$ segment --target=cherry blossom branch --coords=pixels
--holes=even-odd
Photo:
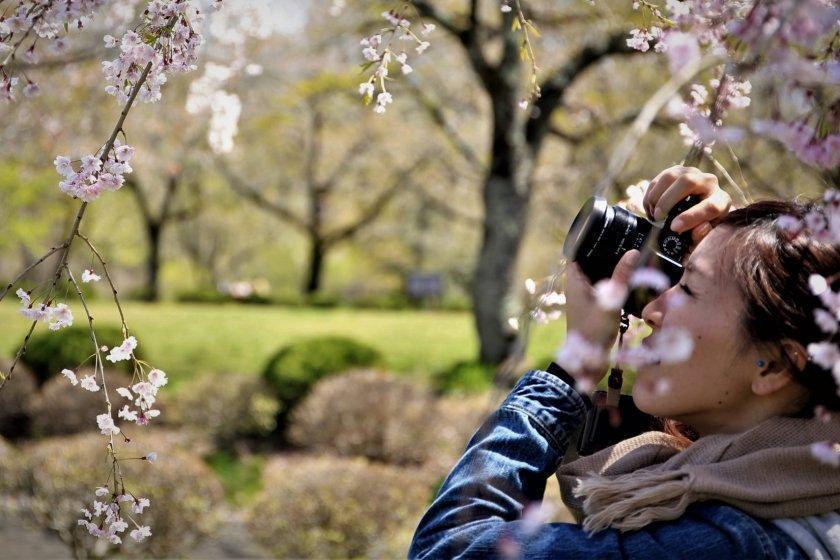
[[[129,337],[128,329],[123,310],[118,297],[118,292],[108,270],[106,262],[99,251],[92,244],[88,237],[77,231],[76,236],[83,240],[97,258],[104,272],[107,281],[112,291],[113,298],[119,314],[124,338]]]
[[[516,15],[514,27],[515,32],[517,26],[521,29],[523,36],[522,43],[520,47],[520,56],[528,61],[530,65],[530,88],[529,97],[520,101],[520,107],[524,109],[530,104],[533,104],[541,95],[540,87],[538,83],[538,68],[534,51],[529,32],[529,27],[535,34],[539,35],[538,30],[530,20],[525,17],[520,0],[514,0]]]
[[[107,161],[118,135],[121,131],[126,118],[136,98],[152,67],[152,62],[149,62],[133,87],[126,104],[121,112],[116,124],[102,151],[99,161],[103,164]],[[88,202],[83,202],[80,206],[68,236],[63,244],[59,246],[57,250],[61,250],[60,258],[53,276],[50,288],[46,299],[49,300],[61,276],[62,271],[65,267],[72,243],[77,234],[88,204]],[[9,369],[0,381],[0,392],[4,388],[7,380],[11,379],[15,368],[20,359],[26,353],[26,346],[38,321],[34,319],[21,347],[17,353]],[[123,317],[123,323],[124,333],[127,331]]]
[[[594,195],[602,195],[610,188],[618,174],[625,166],[627,162],[634,152],[640,140],[649,129],[656,116],[676,93],[699,73],[708,68],[720,63],[722,59],[719,55],[710,54],[693,61],[682,68],[676,73],[651,96],[641,110],[628,131],[613,151],[606,170],[596,186]]]

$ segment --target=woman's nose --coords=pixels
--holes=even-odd
[[[663,294],[661,294],[649,302],[642,310],[642,318],[647,325],[654,329],[660,328],[662,321],[662,310],[661,301],[663,297]]]

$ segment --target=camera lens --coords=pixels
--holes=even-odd
[[[564,243],[563,253],[569,260],[577,261],[592,283],[611,276],[620,258],[630,249],[641,249],[652,227],[651,223],[618,206],[610,206],[603,197],[590,197],[575,218]]]
[[[576,216],[564,243],[564,255],[570,260],[577,262],[593,284],[602,279],[611,277],[619,260],[630,249],[641,250],[651,232],[656,231],[656,252],[652,254],[649,262],[639,265],[656,267],[667,275],[672,285],[676,284],[682,274],[682,260],[691,240],[691,232],[676,234],[669,227],[674,217],[696,204],[697,200],[690,196],[676,205],[669,214],[664,226],[660,229],[644,218],[637,216],[617,205],[611,206],[602,196],[589,198]],[[638,288],[631,291],[624,307],[627,313],[640,317],[643,307],[657,294],[647,289]]]

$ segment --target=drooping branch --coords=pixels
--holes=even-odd
[[[152,62],[149,62],[134,85],[124,107],[110,136],[103,147],[100,162],[105,164],[130,110],[142,86],[145,82],[152,67]],[[54,292],[57,284],[65,267],[73,240],[78,233],[80,225],[85,213],[88,203],[82,201],[70,231],[65,241],[60,247],[59,261],[54,272],[50,288],[46,297],[48,301]],[[11,379],[15,368],[21,357],[25,354],[27,344],[38,321],[34,320],[6,375],[0,381],[0,391],[5,387],[7,381]]]

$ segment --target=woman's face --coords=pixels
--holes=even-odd
[[[663,363],[640,367],[633,389],[633,398],[638,408],[649,414],[675,419],[695,427],[701,434],[712,431],[726,431],[743,411],[745,403],[752,399],[751,381],[757,370],[758,351],[751,346],[743,348],[740,321],[743,304],[742,298],[731,274],[724,251],[734,231],[728,227],[718,227],[711,231],[698,245],[687,260],[684,274],[678,285],[661,294],[644,308],[641,316],[653,331],[652,336],[662,329],[680,328],[689,332],[695,344],[689,360],[677,363]]]

